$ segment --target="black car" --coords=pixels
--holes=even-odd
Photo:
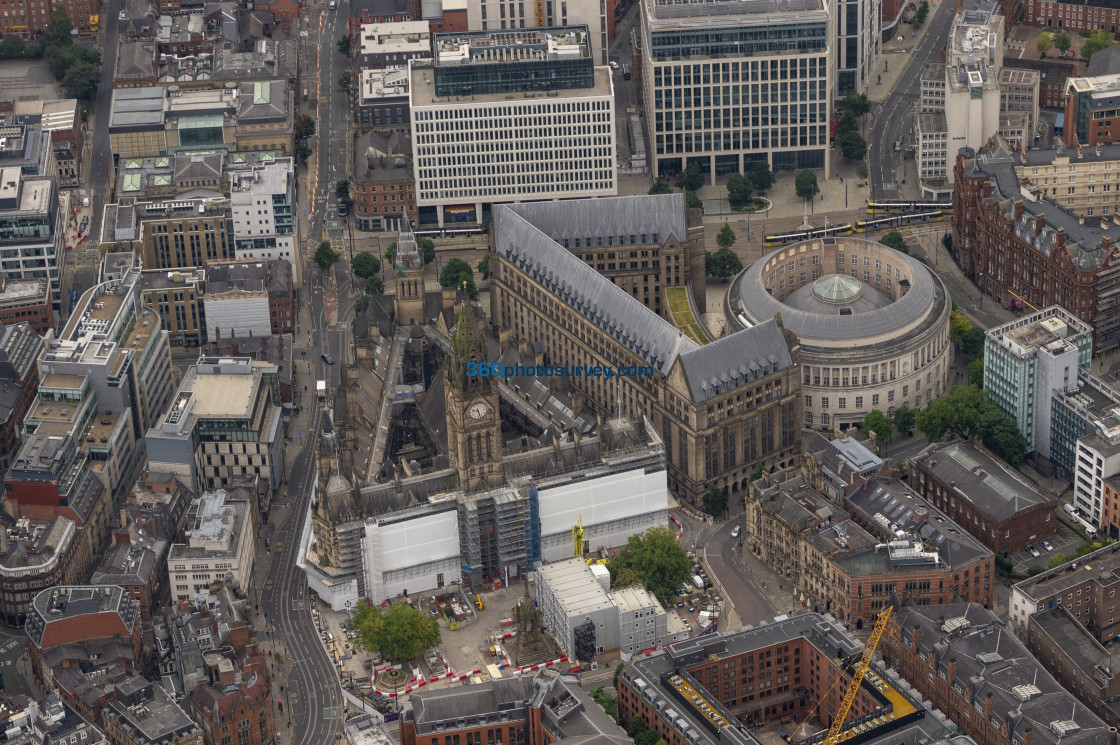
[[[321,355],[322,360],[327,364],[331,365],[335,364],[334,358],[325,353]]]

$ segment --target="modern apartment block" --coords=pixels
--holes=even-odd
[[[482,31],[537,29],[553,27],[563,27],[569,29],[586,28],[590,34],[588,39],[590,54],[596,66],[606,66],[609,41],[613,37],[616,20],[615,10],[620,1],[597,2],[593,0],[518,0],[499,2],[492,0],[465,3],[467,28]],[[444,14],[448,10],[445,3]]]
[[[478,225],[490,220],[491,204],[502,202],[611,196],[617,193],[613,80],[608,67],[596,67],[589,50],[586,27],[438,34],[434,41],[436,53],[431,61],[411,60],[409,90],[418,223],[446,228],[457,224]]]
[[[256,476],[267,481],[269,494],[279,487],[284,471],[284,443],[276,366],[246,358],[204,358],[188,369],[170,406],[146,434],[149,467],[179,475],[196,491],[231,488],[233,479],[243,476]],[[268,497],[260,508],[267,509]]]
[[[129,204],[105,204],[100,244],[116,251],[134,251],[139,254],[143,267],[148,270],[190,269],[214,262],[233,261],[236,256],[234,246],[232,207],[230,200],[196,198],[173,201],[148,201]]]
[[[199,347],[205,342],[205,320],[202,316],[202,297],[206,280],[205,268],[185,270],[168,271],[161,269],[145,270],[142,274],[142,296],[144,305],[152,308],[160,317],[163,327],[167,330],[170,345],[174,347]]]
[[[257,532],[257,516],[250,501],[230,499],[228,492],[219,490],[201,494],[188,518],[189,529],[186,543],[172,545],[168,557],[168,567],[171,596],[180,601],[192,598],[200,591],[208,588],[212,582],[222,583],[229,579],[242,592],[249,592],[254,561]]]
[[[235,171],[230,174],[233,234],[235,254],[238,260],[261,260],[284,259],[290,264],[296,288],[301,285],[302,261],[299,256],[299,242],[294,227],[296,194],[294,161],[289,157],[261,167]]]
[[[1058,304],[1093,329],[1093,345],[1096,352],[1107,352],[1120,345],[1120,256],[1114,247],[1120,239],[1120,224],[1115,224],[1109,211],[1097,216],[1079,218],[1052,200],[1035,198],[1019,181],[1014,166],[1029,164],[1023,152],[996,135],[981,151],[963,148],[957,153],[954,174],[953,254],[963,270],[985,296],[1008,307],[1025,304],[1039,309]]]
[[[1034,126],[1038,121],[1038,92],[1040,77],[1036,70],[1003,69],[1004,18],[999,5],[991,0],[969,0],[954,20],[945,62],[928,64],[922,72],[920,103],[915,118],[916,155],[923,194],[932,198],[947,196],[952,191],[952,156],[962,147],[980,147],[997,132],[1008,141],[1026,146],[1033,141]]]
[[[671,0],[641,0],[641,89],[649,129],[647,146],[652,156],[652,172],[657,178],[680,172],[695,161],[713,185],[718,175],[747,172],[755,161],[768,160],[775,171],[822,169],[829,178],[829,123],[836,91],[835,18],[822,0],[792,0],[788,2],[731,3],[708,0],[676,3]]]
[[[1092,355],[1092,328],[1061,307],[1053,306],[986,331],[985,348],[984,387],[991,401],[1015,422],[1028,443],[1028,450],[1049,458],[1051,453],[1051,431],[1052,391],[1071,392],[1077,388],[1080,368],[1088,368]]]
[[[47,178],[23,178],[19,166],[0,167],[0,268],[9,279],[24,279],[47,278],[50,283],[52,303],[55,311],[59,311],[61,302],[60,275],[65,257],[65,230],[68,199],[60,197],[54,182]]]
[[[1120,110],[1120,73],[1093,77],[1072,77],[1066,80],[1065,121],[1063,139],[1068,146],[1094,146],[1098,144],[1110,144],[1120,139]]]

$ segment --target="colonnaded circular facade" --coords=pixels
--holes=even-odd
[[[731,332],[781,315],[782,324],[800,338],[805,427],[841,432],[859,423],[874,408],[889,414],[903,405],[918,411],[948,389],[952,354],[949,332],[951,300],[940,278],[920,262],[874,241],[843,237],[810,240],[784,247],[755,262],[734,279],[724,303]]]

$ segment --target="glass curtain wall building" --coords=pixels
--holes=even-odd
[[[756,161],[767,160],[776,171],[823,169],[828,178],[829,123],[835,88],[835,70],[830,61],[834,22],[822,0],[766,0],[696,1],[643,0],[641,7],[644,100],[649,125],[655,177],[681,172],[694,161],[713,184],[716,176],[749,170]]]

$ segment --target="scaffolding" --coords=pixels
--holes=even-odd
[[[459,501],[460,519],[460,534],[464,565],[470,569],[470,581],[473,588],[487,585],[496,580],[506,582],[509,567],[524,564],[528,557],[527,547],[530,522],[530,507],[528,497],[517,489],[501,489],[467,496]]]
[[[579,626],[574,629],[575,646],[575,655],[578,660],[582,662],[589,662],[594,660],[596,652],[596,644],[594,622],[588,622]]]

